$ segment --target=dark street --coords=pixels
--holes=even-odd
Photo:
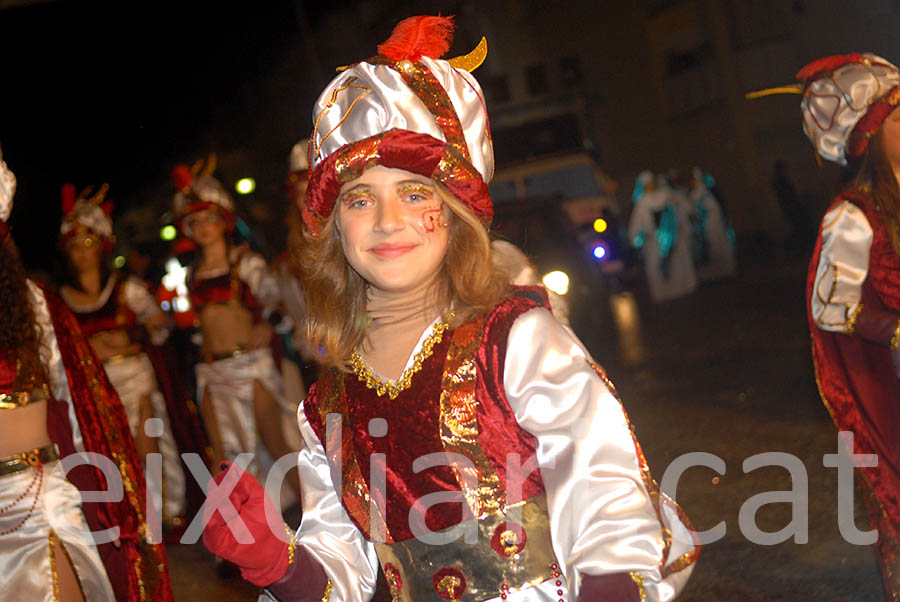
[[[677,498],[700,532],[725,521],[726,537],[705,547],[691,581],[679,600],[694,602],[767,602],[795,600],[877,602],[884,600],[873,550],[844,542],[837,528],[837,470],[823,467],[822,455],[837,453],[837,433],[816,391],[803,300],[805,259],[745,265],[737,280],[702,287],[694,296],[657,307],[638,298],[641,319],[638,352],[629,349],[620,337],[620,348],[602,345],[595,348],[616,383],[657,480],[671,461],[683,454],[700,450],[723,458],[728,470],[720,477],[704,466],[690,469],[682,476]],[[774,546],[751,544],[738,527],[740,505],[756,494],[792,488],[787,469],[767,466],[744,475],[743,460],[764,452],[787,452],[801,459],[809,476],[809,543],[794,544],[792,539]],[[759,528],[767,532],[779,531],[791,521],[790,504],[764,505],[756,517]],[[857,492],[856,525],[863,530],[869,529],[864,509]]]
[[[691,297],[656,306],[640,290],[632,297],[620,296],[594,321],[595,331],[583,336],[617,387],[657,481],[674,459],[688,452],[706,452],[720,457],[727,464],[724,476],[700,466],[688,469],[681,478],[677,498],[700,532],[725,521],[726,537],[705,547],[691,581],[679,599],[683,602],[769,602],[805,600],[821,602],[881,602],[883,595],[872,549],[844,542],[837,527],[837,470],[823,467],[822,456],[837,452],[837,433],[816,391],[802,299],[806,265],[803,258],[768,262],[745,262],[737,279],[703,286]],[[809,479],[809,543],[763,546],[750,542],[738,525],[738,513],[744,502],[756,494],[791,489],[791,479],[784,467],[763,467],[744,475],[742,461],[756,454],[777,451],[791,453],[804,463]],[[178,546],[168,549],[177,600],[254,600],[254,589],[236,577],[222,581],[215,574],[210,557],[198,546]],[[761,507],[756,521],[761,531],[776,532],[790,523],[790,504],[776,503]],[[856,524],[860,530],[869,529],[857,492]],[[611,315],[619,315],[619,329]]]

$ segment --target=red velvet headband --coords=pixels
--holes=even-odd
[[[105,255],[111,254],[115,240],[101,235],[79,222],[76,222],[75,226],[66,233],[61,235],[58,241],[58,246],[60,250],[65,252],[69,240],[79,235],[89,235],[94,237],[100,241]]]
[[[487,185],[480,174],[464,156],[452,145],[441,141],[427,134],[417,133],[406,130],[394,129],[344,146],[319,163],[312,172],[309,186],[302,210],[303,223],[314,236],[320,234],[325,222],[331,214],[342,185],[361,176],[365,170],[376,165],[391,168],[403,169],[438,181],[472,210],[474,214],[487,224],[493,216],[493,208]]]
[[[876,133],[890,113],[900,104],[900,86],[895,86],[886,94],[871,104],[865,114],[856,125],[850,135],[847,146],[847,156],[859,157],[864,153],[871,137]]]

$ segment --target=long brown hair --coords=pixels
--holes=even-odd
[[[0,247],[0,303],[4,309],[0,313],[0,353],[6,355],[8,359],[16,359],[19,363],[19,382],[24,383],[37,379],[43,382],[44,372],[40,359],[40,344],[33,310],[29,298],[25,271],[13,241],[8,238]]]
[[[886,154],[883,141],[883,127],[871,138],[852,183],[854,188],[865,190],[869,192],[867,198],[873,202],[882,218],[893,248],[896,254],[900,257],[900,187]]]
[[[311,345],[320,352],[320,360],[323,364],[344,369],[347,357],[364,339],[368,322],[366,314],[366,282],[346,261],[335,223],[336,209],[327,221],[320,236],[312,236],[307,229],[293,229],[290,240],[292,267],[300,282],[307,303],[306,334]],[[490,309],[512,292],[509,276],[493,258],[488,232],[477,216],[443,186],[435,182],[438,194],[451,213],[448,247],[435,288],[431,293],[453,328]],[[452,305],[453,317],[445,315]]]

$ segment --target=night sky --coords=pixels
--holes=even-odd
[[[245,174],[258,178],[257,198],[283,204],[283,183],[291,144],[308,134],[310,106],[316,95],[317,77],[304,62],[297,10],[290,1],[268,1],[249,3],[169,3],[119,3],[63,2],[39,3],[0,11],[0,55],[2,59],[0,90],[0,140],[6,161],[18,176],[19,186],[11,221],[15,237],[29,266],[46,269],[52,265],[60,216],[59,188],[69,180],[80,188],[109,181],[117,217],[130,207],[151,206],[159,216],[171,203],[172,186],[168,175],[174,162],[190,163],[213,150],[221,154],[218,175],[229,184]]]

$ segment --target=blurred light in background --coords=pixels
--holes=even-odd
[[[116,256],[113,262],[115,268],[120,269],[124,267],[126,262],[126,261],[125,257],[120,255],[121,256]]]
[[[567,293],[569,285],[569,279],[566,273],[561,271],[553,271],[543,276],[542,280],[547,289],[559,295],[564,295]]]
[[[189,310],[191,305],[187,295],[186,281],[187,269],[181,265],[177,258],[173,257],[167,260],[166,265],[166,273],[162,279],[162,283],[165,288],[176,293],[171,305],[176,312],[185,312]]]
[[[602,218],[597,218],[593,224],[594,231],[598,233],[602,233],[606,231],[608,227],[607,222]]]
[[[602,244],[598,244],[594,246],[592,253],[594,257],[598,260],[603,260],[607,254],[607,250]]]
[[[647,353],[641,333],[641,322],[638,305],[633,294],[629,292],[623,292],[609,296],[610,306],[614,321],[619,334],[618,341],[621,354],[629,365],[637,365],[645,360]]]
[[[173,307],[175,312],[183,313],[188,311],[191,307],[191,303],[187,297],[180,296],[173,298]]]
[[[160,238],[165,241],[171,241],[175,239],[177,235],[177,231],[174,225],[165,225],[160,231]]]
[[[235,185],[235,190],[240,194],[244,195],[252,193],[255,190],[256,186],[255,180],[252,178],[246,177],[248,178],[243,178],[237,181]]]

